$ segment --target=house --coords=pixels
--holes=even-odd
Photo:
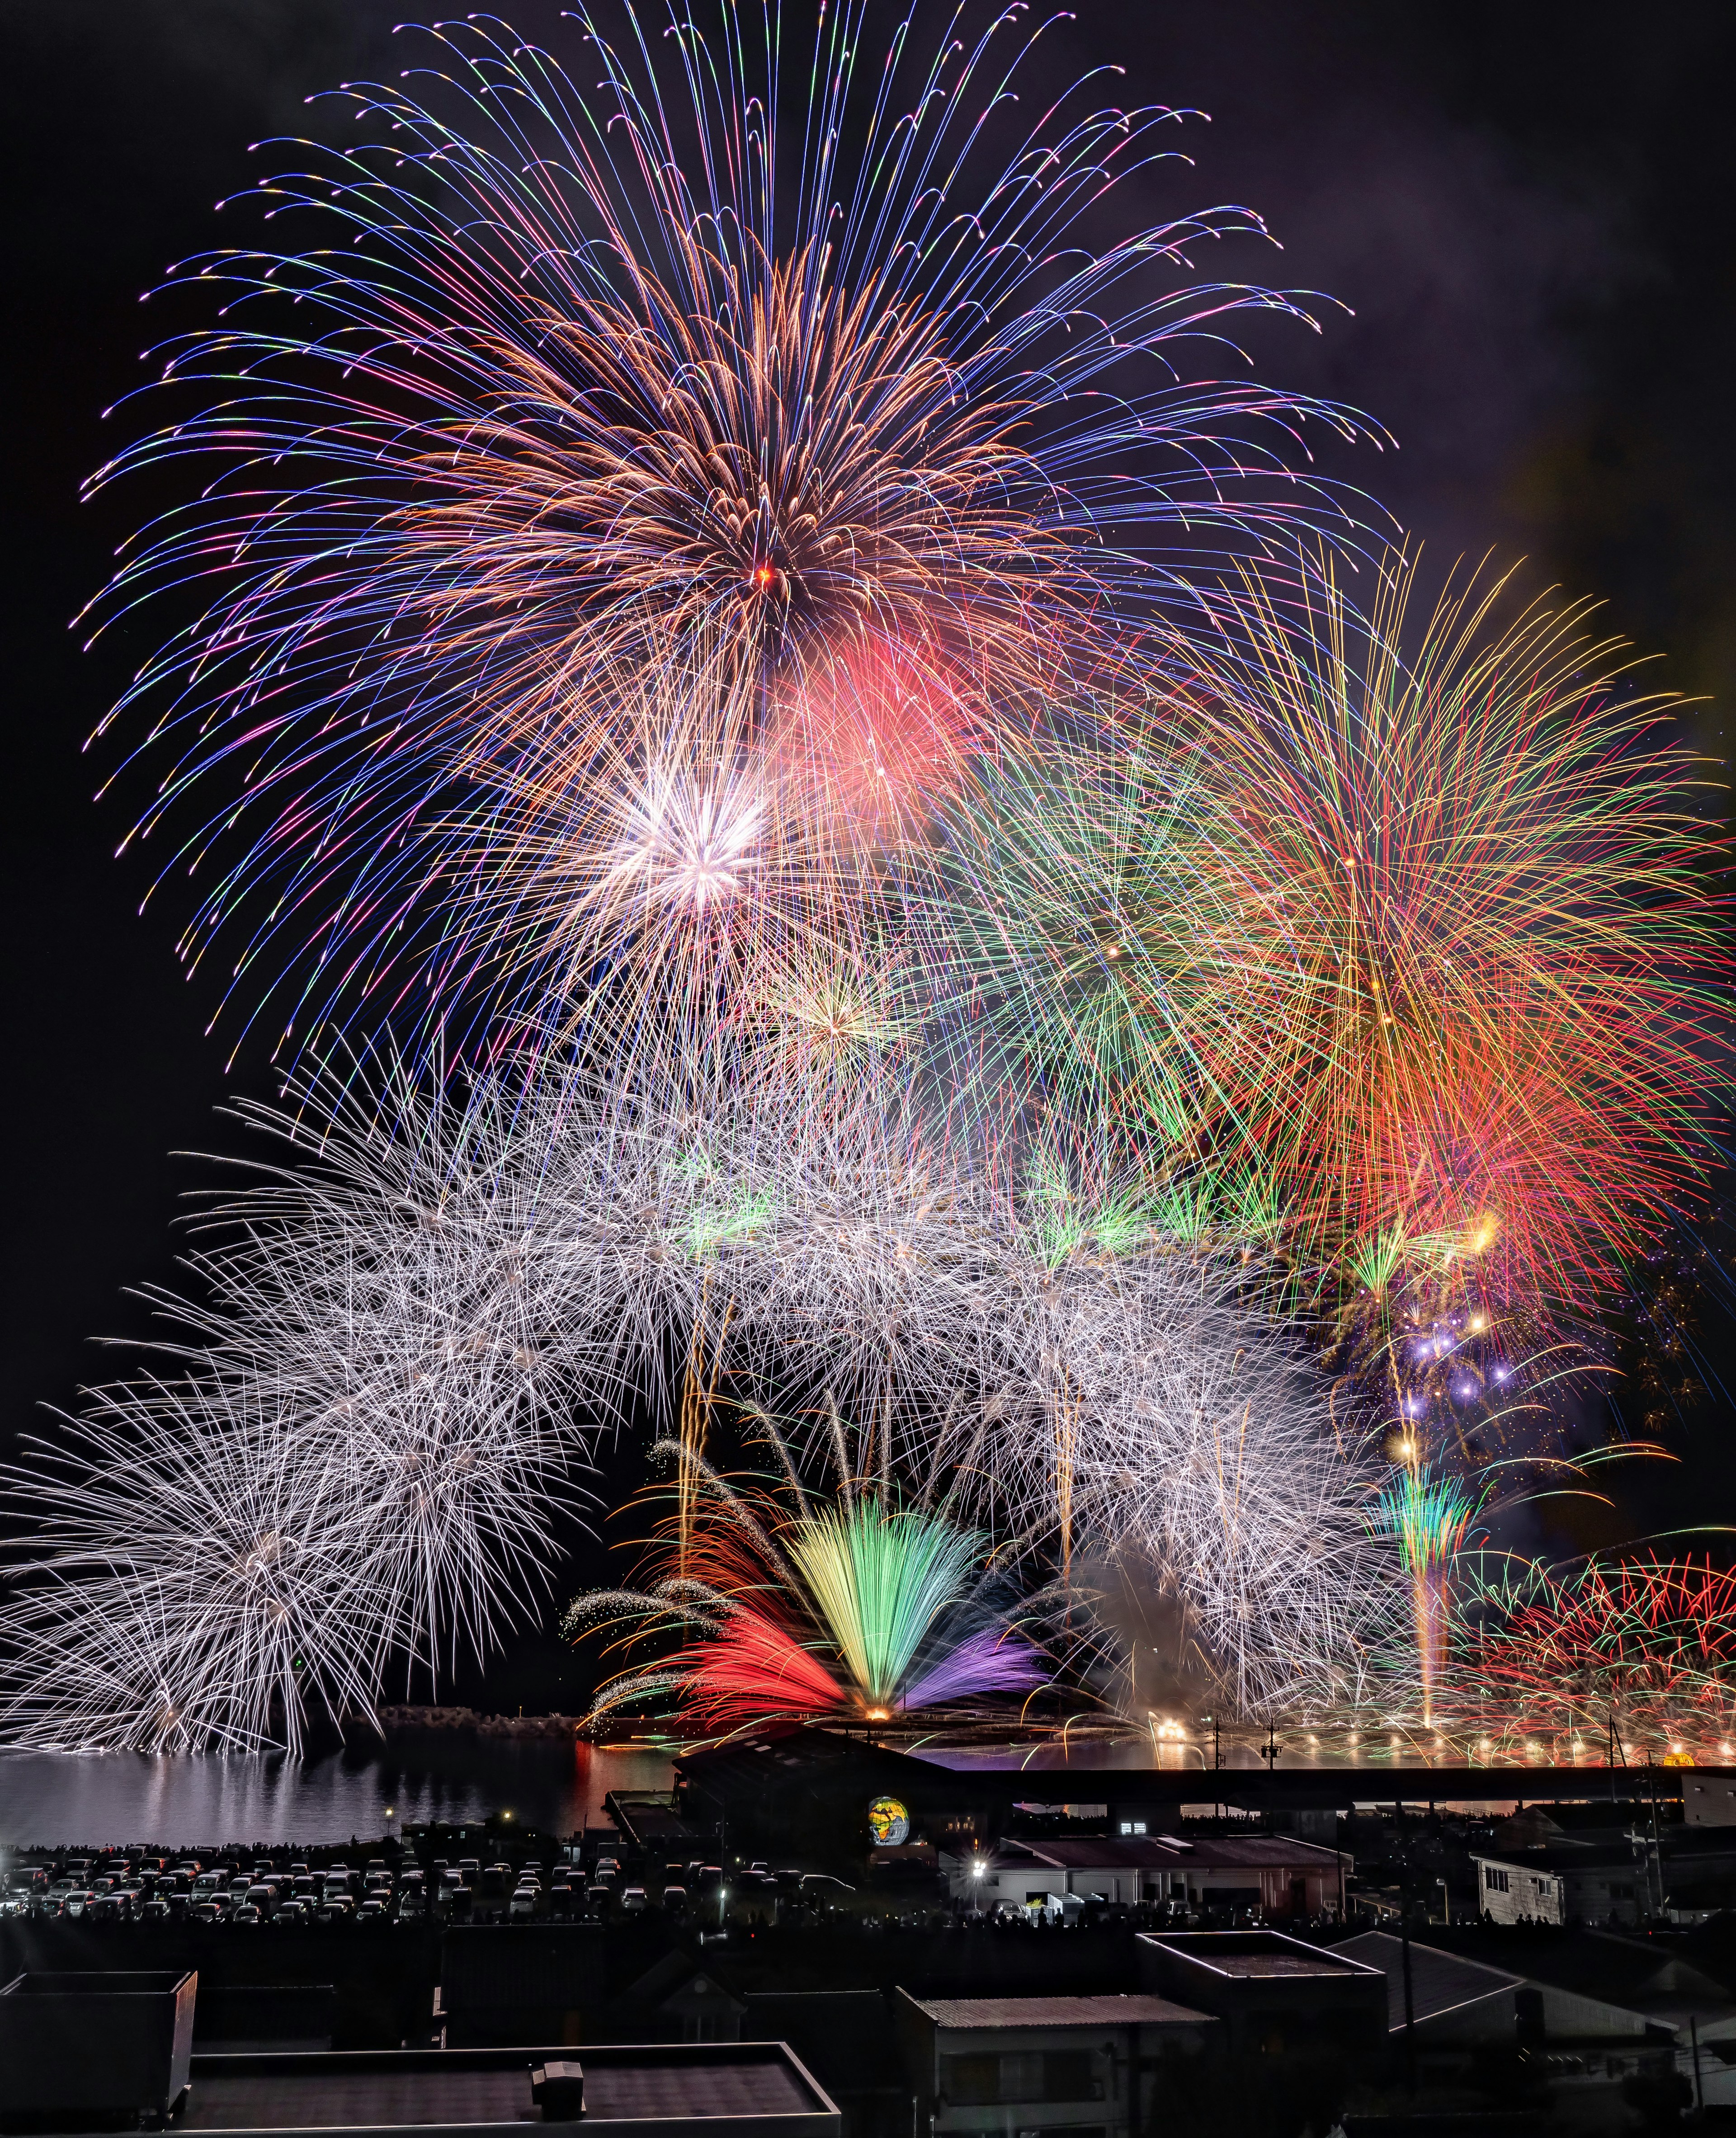
[[[1388,2034],[1388,1989],[1382,1970],[1337,1949],[1323,1950],[1270,1930],[1245,1931],[1142,1934],[1136,1940],[1142,1987],[1225,2021],[1227,2050],[1233,2057],[1281,2057],[1303,2048],[1328,2048],[1351,2055],[1385,2048]]]
[[[785,2043],[836,2103],[843,2120],[843,2138],[911,2138],[912,2095],[894,2037],[888,1995],[877,1989],[746,1991],[741,2038]]]
[[[942,2134],[1007,2134],[1007,2138],[1136,2138],[1160,2123],[1166,2077],[1176,2061],[1197,2059],[1222,2028],[1216,2019],[1157,1994],[946,1999],[918,1999],[901,1989],[894,1997],[896,2030],[915,2100],[914,2138],[942,2138]]]
[[[1479,1911],[1499,1924],[1527,1921],[1571,1925],[1636,1927],[1649,1917],[1674,1911],[1684,1921],[1698,1920],[1736,1901],[1736,1836],[1719,1818],[1708,1816],[1699,1824],[1600,1828],[1570,1834],[1531,1813],[1497,1829],[1493,1847],[1472,1854],[1477,1877]],[[1708,1786],[1724,1786],[1715,1776]]]
[[[732,2042],[743,2038],[741,2022],[747,2008],[743,1999],[720,1980],[716,1973],[695,1963],[682,1949],[674,1948],[664,1954],[624,1992],[611,2014],[623,2021],[638,2020],[634,2038],[679,2040],[687,2043]]]
[[[1008,1840],[989,1851],[941,1856],[941,1867],[953,1896],[987,1909],[1004,1905],[1054,1910],[1091,1900],[1114,1904],[1161,1903],[1256,1911],[1272,1921],[1338,1912],[1342,1878],[1353,1867],[1338,1852],[1291,1837],[1266,1835],[1181,1838],[1161,1834]]]
[[[1514,2044],[1518,2036],[1518,2000],[1524,1985],[1523,1978],[1489,1965],[1411,1940],[1410,1947],[1411,1979],[1410,2017],[1419,2047],[1460,2046],[1473,2043]],[[1388,2036],[1402,2035],[1407,2026],[1402,1939],[1378,1930],[1345,1939],[1331,1948],[1334,1954],[1380,1970],[1386,1978]]]
[[[1685,1823],[1690,1827],[1729,1827],[1736,1824],[1736,1770],[1696,1769],[1681,1774],[1681,1784]]]
[[[1636,1926],[1650,1910],[1646,1891],[1648,1866],[1630,1843],[1597,1844],[1567,1841],[1499,1854],[1472,1852],[1479,1912],[1495,1923],[1537,1922],[1556,1925],[1620,1923]]]

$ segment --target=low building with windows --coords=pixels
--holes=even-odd
[[[1560,1925],[1637,1924],[1648,1911],[1647,1865],[1626,1843],[1602,1847],[1571,1843],[1496,1855],[1472,1852],[1479,1913],[1499,1924],[1528,1921]]]
[[[976,1854],[942,1852],[941,1862],[951,1896],[988,1909],[1007,1904],[1054,1911],[1092,1901],[1122,1905],[1171,1903],[1192,1907],[1246,1911],[1274,1921],[1338,1913],[1342,1881],[1354,1867],[1350,1858],[1331,1848],[1288,1837],[1270,1835],[1180,1837],[1159,1833],[1009,1841]]]
[[[901,1989],[894,1999],[896,2029],[915,2101],[914,2138],[941,2138],[941,2134],[997,2134],[997,2138],[1134,2138],[1161,2123],[1163,2086],[1176,2061],[1199,2057],[1221,2028],[1216,2019],[1156,1994],[918,1999]]]

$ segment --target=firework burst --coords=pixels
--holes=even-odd
[[[304,250],[208,254],[177,272],[223,295],[220,324],[169,345],[163,379],[198,405],[110,461],[95,483],[188,456],[202,464],[200,499],[128,549],[106,600],[110,616],[193,576],[213,584],[205,613],[144,665],[119,710],[149,707],[161,793],[141,826],[214,871],[184,942],[193,958],[223,932],[254,1003],[288,965],[286,1039],[375,998],[440,1023],[488,972],[471,1006],[535,1012],[570,968],[565,940],[513,941],[508,980],[494,974],[493,891],[453,912],[441,888],[491,877],[502,807],[533,849],[559,836],[572,774],[612,748],[621,686],[710,645],[751,714],[756,785],[775,784],[871,868],[1000,749],[1021,744],[1055,691],[1100,666],[1181,583],[1166,544],[1186,536],[1197,561],[1254,533],[1347,521],[1323,484],[1291,473],[1287,458],[1306,419],[1352,436],[1361,422],[1332,406],[1221,378],[1181,383],[1190,350],[1215,351],[1239,312],[1307,314],[1298,297],[1247,284],[1186,281],[1192,248],[1264,228],[1248,210],[1220,207],[1090,247],[1083,235],[1147,178],[1176,112],[1093,107],[1088,80],[1019,132],[1017,87],[1040,76],[1039,36],[1004,12],[973,33],[962,11],[923,46],[906,22],[860,81],[866,20],[856,5],[821,17],[804,101],[785,92],[786,31],[775,9],[725,10],[708,33],[677,11],[661,38],[636,14],[619,51],[581,10],[573,32],[595,88],[486,18],[427,31],[430,64],[394,85],[350,89],[358,139],[258,188],[274,219],[306,232]],[[721,808],[734,828],[702,834],[721,882],[744,828],[736,797],[708,784],[677,843]],[[555,817],[523,824],[526,798],[553,793]],[[247,794],[237,847],[228,837],[237,771]],[[208,823],[189,829],[212,783],[227,789]]]
[[[1736,1719],[1736,1574],[1702,1562],[1645,1556],[1609,1563],[1593,1557],[1564,1566],[1496,1564],[1470,1585],[1461,1609],[1452,1694],[1463,1726],[1507,1735],[1606,1745],[1612,1764],[1657,1751],[1728,1751]]]
[[[682,1634],[687,1644],[655,1663],[622,1673],[598,1697],[595,1715],[672,1701],[684,1729],[721,1735],[770,1719],[858,1719],[881,1722],[989,1695],[1032,1690],[1049,1677],[1036,1649],[1007,1622],[1005,1579],[996,1579],[989,1538],[959,1521],[945,1494],[904,1505],[886,1472],[891,1459],[875,1435],[853,1433],[831,1409],[825,1484],[804,1483],[800,1442],[760,1411],[754,1428],[778,1457],[778,1484],[733,1481],[696,1457],[685,1442],[666,1450],[702,1486],[695,1501],[683,1498],[648,1590],[598,1591],[576,1599],[566,1617],[570,1633],[630,1628],[628,1638]]]
[[[1278,1184],[1293,1237],[1319,1252],[1422,1272],[1467,1313],[1509,1306],[1594,1311],[1624,1262],[1698,1189],[1710,1156],[1717,1007],[1728,966],[1715,932],[1720,842],[1700,809],[1705,769],[1662,735],[1663,700],[1636,692],[1613,656],[1582,635],[1582,611],[1534,608],[1497,629],[1499,582],[1449,593],[1404,652],[1411,570],[1389,574],[1369,623],[1358,625],[1327,574],[1301,617],[1255,586],[1224,611],[1225,648],[1197,767],[1225,842],[1219,888],[1240,910],[1219,1003],[1194,1024],[1195,1045],[1226,1133],[1255,1147]]]

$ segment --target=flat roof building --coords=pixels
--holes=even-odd
[[[1387,1989],[1383,1972],[1336,1949],[1328,1951],[1268,1929],[1246,1931],[1142,1934],[1136,1940],[1142,1987],[1225,2020],[1230,2055],[1284,2055],[1306,2048],[1354,2053],[1384,2049],[1387,2038]]]
[[[707,2043],[535,2048],[194,2056],[185,2110],[171,2127],[186,2132],[320,2131],[340,2138],[401,2131],[462,2133],[467,2138],[522,2138],[526,2125],[551,2123],[609,2138],[840,2138],[839,2111],[797,2058],[781,2043]],[[533,2095],[533,2072],[554,2074]]]
[[[900,1989],[894,1999],[898,2042],[915,2098],[915,2138],[944,2138],[944,2134],[1043,2133],[1044,2138],[1136,2138],[1162,2120],[1161,2099],[1167,2059],[1195,2058],[1222,2029],[1214,2018],[1156,1994],[918,1999]]]

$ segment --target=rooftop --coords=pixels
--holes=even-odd
[[[1274,1931],[1143,1933],[1137,1942],[1165,1951],[1220,1975],[1239,1979],[1342,1979],[1377,1972],[1353,1956],[1317,1948]]]
[[[1134,1994],[910,1999],[941,2030],[1083,2028],[1136,2025],[1215,2025],[1210,2017],[1156,1994]]]
[[[1411,1940],[1411,1948],[1412,2010],[1419,2023],[1520,1986],[1523,1978],[1498,1968]],[[1345,1940],[1334,1950],[1384,1971],[1387,1979],[1389,2029],[1401,2031],[1406,2024],[1401,1940],[1382,1931],[1372,1931]]]
[[[723,2043],[535,2049],[196,2056],[188,2106],[174,2129],[204,2132],[274,2130],[374,2131],[432,2126],[515,2126],[545,2120],[532,2100],[530,2067],[550,2058],[577,2060],[583,2067],[585,2113],[575,2133],[602,2125],[653,2127],[723,2118],[744,2119],[774,2131],[819,2135],[838,2129],[834,2106],[782,2044]]]
[[[1284,1836],[1204,1836],[1186,1839],[1168,1835],[1038,1838],[1021,1838],[1004,1843],[995,1853],[996,1862],[1011,1865],[1022,1859],[1034,1859],[1058,1868],[1205,1870],[1225,1868],[1273,1869],[1329,1867],[1337,1860],[1334,1850]]]

